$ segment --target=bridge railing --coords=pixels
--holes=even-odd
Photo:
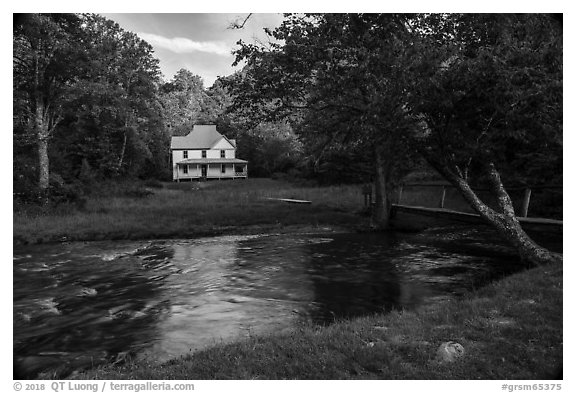
[[[465,212],[474,212],[460,193],[453,185],[446,183],[439,184],[423,183],[406,183],[398,186],[396,190],[396,198],[395,202],[399,205],[444,208]],[[532,209],[537,216],[562,219],[562,185],[537,185],[539,186],[515,187],[507,187],[506,189],[512,199],[518,216],[527,218]],[[487,188],[472,188],[483,202],[490,206],[495,207],[497,203],[494,197]]]

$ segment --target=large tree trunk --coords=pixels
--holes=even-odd
[[[380,229],[386,229],[389,227],[390,215],[390,207],[391,209],[389,194],[389,163],[383,159],[381,150],[376,146],[374,154],[375,154],[375,177],[374,181],[375,193],[375,202],[372,217],[374,226]]]
[[[39,167],[39,186],[40,190],[44,192],[48,189],[49,185],[49,169],[48,146],[48,142],[46,138],[38,139],[37,149],[38,147]]]
[[[37,143],[39,171],[39,187],[42,192],[46,192],[49,186],[49,167],[48,146],[49,126],[44,115],[44,106],[41,100],[39,98],[36,102],[36,107],[34,119],[35,130],[37,139]]]
[[[560,261],[562,261],[562,256],[552,252],[538,245],[526,234],[516,216],[511,199],[505,189],[503,185],[499,174],[493,163],[488,163],[487,165],[490,184],[492,193],[496,196],[498,205],[498,211],[494,210],[481,201],[465,179],[456,175],[449,171],[443,171],[443,173],[452,184],[456,186],[461,193],[468,202],[483,219],[491,225],[511,244],[516,248],[520,256],[525,262],[533,264],[539,264]]]
[[[46,108],[39,88],[40,84],[40,74],[39,61],[37,56],[34,56],[34,90],[31,98],[34,105],[34,121],[33,119],[34,130],[37,140],[38,161],[39,169],[39,180],[38,184],[40,191],[45,195],[49,186],[49,169],[48,146],[48,140],[49,126],[46,114]]]

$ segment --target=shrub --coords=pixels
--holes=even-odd
[[[48,199],[50,204],[57,206],[64,203],[73,205],[80,208],[84,207],[86,203],[86,199],[83,190],[83,185],[76,183],[66,183],[58,176],[52,176],[48,193]]]

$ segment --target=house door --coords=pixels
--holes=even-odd
[[[207,165],[203,164],[205,165],[201,165],[201,176],[204,178],[208,177],[207,176]]]

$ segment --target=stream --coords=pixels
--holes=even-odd
[[[164,361],[216,344],[264,333],[286,331],[303,322],[325,325],[341,319],[401,308],[410,309],[451,297],[459,296],[490,281],[522,269],[520,262],[509,248],[485,228],[467,227],[429,229],[420,233],[389,233],[369,234],[332,232],[223,236],[184,240],[78,242],[15,247],[13,269],[13,342],[15,378],[46,378],[63,377],[71,372],[105,362],[120,362],[127,357]]]

